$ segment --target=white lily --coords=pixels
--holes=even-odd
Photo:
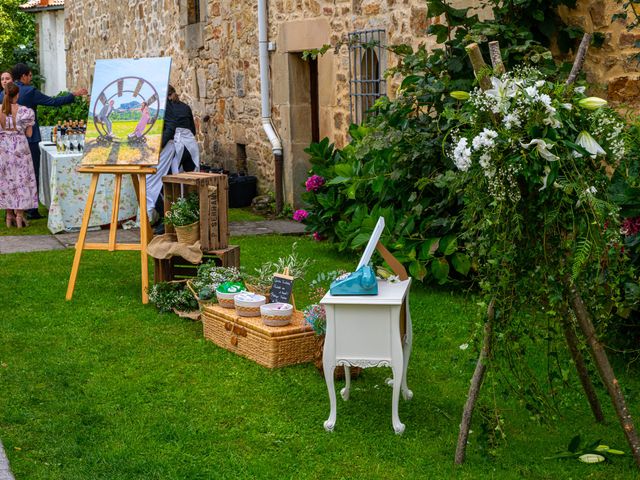
[[[577,144],[581,146],[588,151],[591,157],[595,159],[599,155],[606,155],[605,151],[598,143],[588,132],[583,130],[579,134],[575,142]]]
[[[543,186],[538,190],[541,191],[547,188],[548,177],[551,171],[550,167],[549,166],[545,166],[544,168],[544,172],[545,174],[542,180],[543,182]]]
[[[548,143],[541,139],[534,139],[527,144],[521,143],[521,146],[527,149],[534,145],[540,156],[549,161],[556,161],[560,158],[553,154],[549,149],[555,145],[552,143]]]
[[[495,77],[491,77],[491,81],[493,88],[485,91],[486,95],[493,97],[497,99],[501,102],[505,101],[507,98],[511,98],[515,96],[516,92],[516,87],[510,80],[502,81]]]
[[[591,110],[595,110],[607,105],[607,101],[601,98],[597,97],[588,97],[578,101],[578,105],[583,108]]]

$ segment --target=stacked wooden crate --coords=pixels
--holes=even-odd
[[[164,195],[164,208],[166,213],[177,199],[196,193],[199,199],[200,217],[200,241],[203,254],[203,262],[214,260],[219,266],[240,267],[240,246],[229,246],[228,203],[228,179],[226,175],[200,172],[186,172],[163,177]],[[155,283],[196,276],[197,266],[179,257],[173,257],[165,260],[155,260]],[[167,225],[164,230],[168,235],[175,232],[173,226]]]

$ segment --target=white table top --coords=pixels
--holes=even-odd
[[[351,295],[347,296],[343,295],[338,296],[334,296],[329,293],[326,294],[320,302],[322,304],[332,304],[339,305],[358,304],[381,305],[401,305],[405,297],[411,282],[411,278],[407,280],[393,283],[383,280],[378,280],[378,295]]]
[[[77,158],[82,156],[82,152],[72,152],[74,153],[66,152],[62,153],[57,151],[57,147],[49,142],[40,142],[39,144],[40,148],[46,151],[50,155],[58,159],[58,158],[62,159]]]

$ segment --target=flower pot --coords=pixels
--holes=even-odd
[[[197,242],[200,238],[200,221],[188,225],[182,226],[174,226],[177,237],[178,242],[184,244],[191,245]]]
[[[244,292],[234,296],[234,301],[236,312],[239,316],[250,317],[260,317],[260,307],[266,303],[265,296],[249,292]]]
[[[268,303],[260,307],[260,311],[263,323],[267,326],[276,327],[282,327],[290,324],[293,313],[293,305],[286,303]]]

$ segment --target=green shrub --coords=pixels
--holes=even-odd
[[[73,103],[57,107],[38,106],[38,123],[42,126],[51,126],[70,119],[73,120],[86,120],[88,117],[88,113],[89,103],[85,97],[76,97]],[[69,92],[60,92],[54,97],[58,97],[68,95]]]

